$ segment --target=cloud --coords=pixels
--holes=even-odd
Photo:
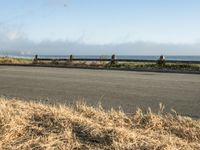
[[[15,51],[15,52],[24,53],[52,55],[67,55],[71,54],[78,55],[110,55],[114,53],[118,55],[158,55],[162,54],[167,55],[200,55],[200,43],[188,44],[183,44],[163,43],[147,42],[143,41],[123,43],[117,44],[118,43],[102,44],[88,44],[84,43],[79,40],[75,41],[61,40],[55,40],[53,41],[49,40],[45,40],[40,42],[36,42],[30,39],[23,33],[15,31],[8,31],[0,30],[0,52],[4,52],[9,53]]]

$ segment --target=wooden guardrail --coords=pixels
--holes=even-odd
[[[62,61],[102,61],[114,63],[117,62],[144,62],[155,63],[159,60],[150,60],[134,59],[117,59],[115,55],[112,55],[110,59],[108,58],[75,58],[74,56],[70,55],[69,58],[41,58],[37,56],[39,55],[35,55],[34,61]],[[166,63],[176,63],[193,64],[200,64],[200,61],[193,61],[177,60],[165,60]]]

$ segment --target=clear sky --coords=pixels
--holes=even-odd
[[[26,50],[33,51],[36,49],[44,50],[46,53],[48,49],[55,54],[56,50],[73,49],[73,52],[79,54],[90,54],[92,48],[93,50],[93,54],[103,54],[115,52],[122,54],[151,54],[153,55],[161,53],[169,54],[188,55],[200,55],[200,0],[15,0],[0,0],[0,46],[1,50]],[[113,50],[117,48],[117,52]],[[62,51],[56,51],[59,53]]]

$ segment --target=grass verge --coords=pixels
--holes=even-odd
[[[196,149],[200,149],[200,121],[191,119],[191,118],[168,114],[163,115],[161,110],[159,114],[155,114],[150,111],[148,113],[144,113],[140,110],[132,114],[127,115],[121,111],[109,110],[111,111],[106,111],[99,107],[94,108],[83,103],[78,103],[72,106],[62,106],[64,105],[54,106],[45,104],[15,100],[7,100],[3,98],[0,98],[0,149],[40,149],[38,150],[47,149],[71,149],[75,150],[100,149],[104,149],[108,150],[113,149],[123,149],[130,150],[134,149],[149,150],[164,150],[181,149],[185,150]]]
[[[196,71],[200,71],[200,64],[192,64],[176,63],[167,63],[163,65],[160,65],[156,63],[148,63],[140,62],[134,63],[136,62],[130,63],[122,62],[124,63],[118,63],[111,66],[111,67],[118,68],[130,68],[128,69],[134,68],[138,68],[151,69],[168,70],[187,70]]]
[[[38,61],[36,62],[31,59],[14,58],[6,57],[0,57],[0,64],[30,64],[49,65],[57,65],[57,66],[61,65],[73,67],[87,67],[104,68],[108,68],[127,69],[143,69],[150,70],[154,69],[159,70],[172,70],[179,71],[200,71],[200,64],[190,64],[172,63],[165,63],[164,65],[160,65],[156,63],[142,62],[119,62],[115,64],[110,64],[110,62],[98,61],[91,61],[93,62],[85,61],[72,61],[74,62],[66,61],[59,61],[55,60],[49,61]]]
[[[32,62],[32,60],[30,59],[17,58],[5,57],[0,57],[0,64],[31,64]]]

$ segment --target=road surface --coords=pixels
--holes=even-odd
[[[178,113],[195,117],[200,118],[200,75],[165,73],[152,73],[125,71],[92,70],[80,69],[51,68],[35,67],[24,67],[4,66],[0,66],[0,95],[10,98],[14,97],[26,100],[39,100],[53,102],[66,103],[68,104],[78,100],[83,100],[90,104],[95,105],[99,102],[107,109],[112,107],[117,109],[120,105],[125,112],[134,112],[139,107],[143,109],[150,107],[156,112],[159,108],[159,102],[163,103],[166,107],[166,111],[169,111],[174,108]]]

